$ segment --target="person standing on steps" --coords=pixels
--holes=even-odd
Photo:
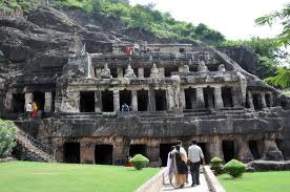
[[[187,177],[186,177],[188,173],[188,169],[186,164],[187,160],[187,158],[185,154],[181,151],[181,149],[180,145],[178,145],[174,148],[176,148],[172,155],[175,159],[176,164],[177,172],[175,175],[176,187],[179,188],[183,188],[185,185]]]
[[[196,141],[192,141],[192,145],[189,147],[188,152],[188,161],[190,168],[190,170],[192,178],[192,187],[200,184],[199,175],[200,177],[200,165],[203,161],[204,164],[204,155],[201,148],[197,145]]]

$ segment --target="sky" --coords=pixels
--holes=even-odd
[[[289,0],[130,0],[131,4],[146,4],[151,3],[155,4],[155,8],[163,12],[169,12],[174,18],[178,20],[190,22],[196,25],[200,23],[203,23],[207,25],[211,28],[220,31],[228,39],[234,40],[243,39],[248,39],[255,36],[264,37],[272,37],[278,34],[281,30],[281,26],[275,25],[271,27],[265,26],[257,26],[255,23],[255,19],[259,17],[277,10],[280,10],[285,4],[289,3]]]

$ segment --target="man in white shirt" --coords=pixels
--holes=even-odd
[[[192,178],[192,187],[200,184],[199,177],[199,171],[201,162],[205,161],[204,160],[204,155],[201,148],[197,145],[196,141],[192,141],[192,145],[189,147],[188,152],[188,161],[190,166],[190,170]]]
[[[31,118],[32,109],[32,105],[30,101],[29,104],[28,102],[26,106],[25,106],[27,118]]]

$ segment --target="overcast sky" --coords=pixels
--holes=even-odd
[[[163,12],[169,12],[175,19],[190,22],[196,25],[199,23],[203,23],[214,29],[219,31],[226,36],[227,39],[247,39],[253,36],[266,37],[271,37],[277,34],[281,30],[281,26],[267,27],[256,26],[254,21],[257,17],[265,15],[282,8],[290,0],[130,0],[133,5],[137,3],[142,4],[154,3],[157,9]]]

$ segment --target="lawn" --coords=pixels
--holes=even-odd
[[[232,179],[229,175],[225,174],[218,177],[219,180],[225,188],[227,192],[290,192],[290,171],[283,171],[279,172],[264,172],[246,173],[240,178],[236,179]]]
[[[0,191],[3,192],[130,192],[136,189],[159,171],[159,169],[149,168],[143,169],[142,171],[138,171],[132,168],[113,166],[90,165],[47,163],[25,162],[16,161],[16,162],[0,163]]]

